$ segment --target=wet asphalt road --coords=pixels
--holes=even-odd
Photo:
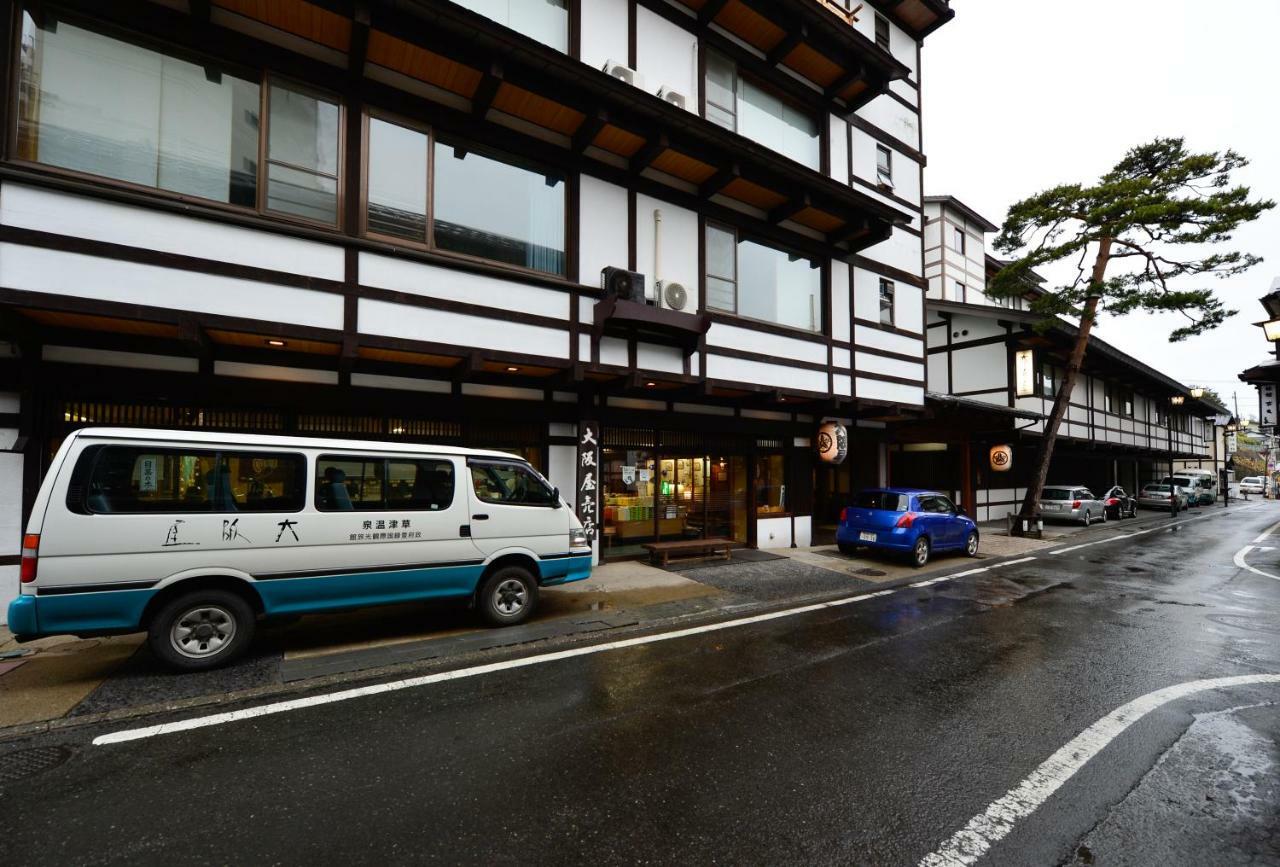
[[[1076,735],[1121,704],[1156,689],[1201,678],[1280,672],[1280,580],[1239,569],[1232,556],[1280,518],[1280,506],[1265,504],[1155,532],[853,604],[771,621],[116,745],[90,746],[91,737],[123,726],[88,728],[24,746],[70,750],[65,763],[0,789],[0,864],[445,862],[456,863],[917,863]],[[1157,709],[1126,730],[991,850],[985,864],[1280,864],[1280,685],[1255,685],[1196,694]],[[1280,576],[1280,535],[1275,550],[1253,551],[1249,564]]]

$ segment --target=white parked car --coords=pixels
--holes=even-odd
[[[525,461],[504,453],[438,446],[195,432],[103,428],[76,431],[60,446],[38,494],[22,543],[19,596],[8,606],[9,627],[19,640],[62,634],[85,636],[146,631],[154,654],[173,669],[198,670],[225,664],[247,649],[258,619],[440,598],[467,599],[493,626],[522,623],[536,607],[539,587],[588,578],[593,557],[583,526],[555,489]]]
[[[1265,478],[1261,476],[1244,477],[1239,483],[1239,489],[1242,494],[1264,494],[1266,487],[1265,482]]]

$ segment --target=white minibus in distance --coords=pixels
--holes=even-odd
[[[580,521],[552,486],[524,460],[502,452],[427,445],[181,431],[94,428],[75,431],[59,448],[36,498],[22,546],[19,596],[8,606],[9,627],[20,641],[57,634],[85,636],[147,631],[150,647],[161,661],[180,670],[208,669],[228,662],[247,649],[258,619],[439,598],[467,599],[491,625],[522,623],[536,607],[539,588],[588,578],[593,554]]]
[[[1191,505],[1211,505],[1217,502],[1217,475],[1211,470],[1197,469],[1178,469],[1173,476],[1163,478],[1162,484],[1169,484],[1176,485],[1185,489]]]

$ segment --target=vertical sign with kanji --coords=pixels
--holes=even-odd
[[[1260,424],[1264,426],[1273,426],[1277,424],[1277,385],[1273,383],[1259,384],[1260,410]]]
[[[597,538],[599,530],[599,468],[600,464],[599,425],[594,421],[585,421],[579,423],[578,441],[577,492],[577,514],[585,530],[588,540]]]

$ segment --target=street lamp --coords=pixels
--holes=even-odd
[[[1185,400],[1185,396],[1181,395],[1173,395],[1170,399],[1171,404],[1174,406],[1179,406],[1183,405]]]
[[[1280,319],[1274,319],[1261,323],[1266,340],[1273,342],[1280,341]]]
[[[1194,399],[1199,399],[1203,397],[1205,392],[1205,388],[1194,386],[1190,390],[1190,396]]]

